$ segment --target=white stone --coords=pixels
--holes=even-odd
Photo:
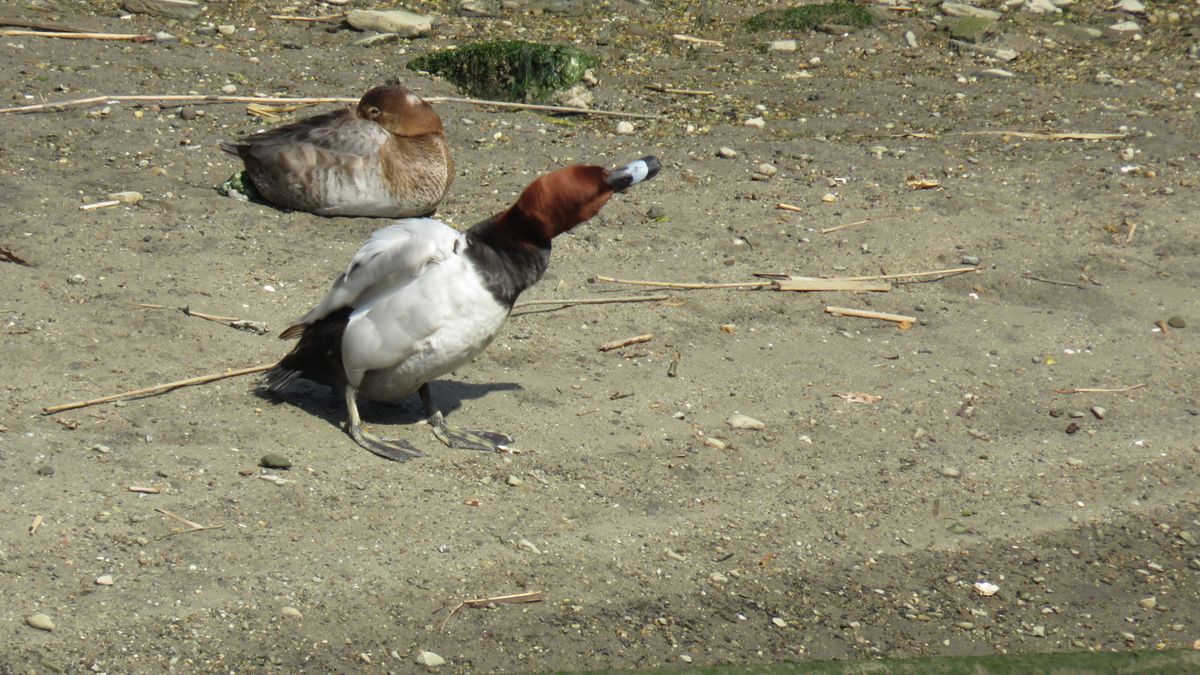
[[[749,127],[758,128],[760,129],[765,127],[766,124],[764,118],[760,117],[753,117],[745,120],[744,125]]]
[[[761,430],[765,428],[765,423],[756,419],[740,413],[735,413],[728,418],[727,423],[731,428],[746,430]]]
[[[444,658],[434,652],[423,650],[421,650],[416,658],[416,662],[429,668],[436,668],[445,664],[446,662]]]
[[[1000,13],[992,10],[984,9],[961,3],[953,2],[943,2],[939,7],[942,13],[949,16],[962,17],[977,17],[997,20],[1002,17]]]
[[[768,43],[768,51],[793,52],[797,51],[799,44],[797,40],[778,40]]]
[[[1052,0],[1024,0],[1022,7],[1024,11],[1035,14],[1056,14],[1062,11]]]
[[[1112,11],[1120,11],[1132,14],[1146,14],[1146,6],[1139,0],[1120,0],[1108,9]]]
[[[634,133],[635,129],[633,124],[627,121],[619,121],[616,126],[616,134],[621,135],[630,135]]]
[[[26,624],[39,630],[48,631],[54,631],[55,625],[50,617],[43,613],[36,613],[26,617]]]
[[[199,16],[203,9],[202,4],[188,0],[125,0],[123,4],[124,9],[132,13],[147,14],[160,17],[180,19],[194,19]]]
[[[1128,21],[1119,22],[1108,27],[1107,31],[1112,34],[1120,36],[1132,35],[1141,32],[1141,26],[1135,21],[1130,20]]]
[[[352,10],[346,18],[347,22],[356,29],[365,31],[370,30],[386,33],[395,33],[405,37],[421,37],[429,34],[432,29],[432,22],[429,17],[402,10]]]
[[[135,204],[143,200],[143,196],[140,192],[132,191],[123,191],[121,192],[115,192],[107,194],[107,199],[121,202],[127,204]]]
[[[717,152],[717,155],[722,158],[729,159],[736,158],[738,155],[737,151],[733,149],[726,146],[720,147]]]
[[[301,611],[294,607],[289,606],[281,607],[280,613],[283,617],[293,619],[302,619],[303,615]]]
[[[917,39],[915,35],[912,31],[906,31],[904,38],[906,43],[910,48],[914,48],[918,47],[918,43]]]
[[[114,583],[114,579],[112,575],[105,574],[100,576],[95,579],[95,584],[103,586],[112,586]]]

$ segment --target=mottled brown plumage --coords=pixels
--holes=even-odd
[[[221,143],[222,150],[242,158],[249,177],[263,197],[277,206],[332,216],[412,217],[433,214],[453,180],[453,163],[440,119],[429,104],[399,85],[371,88],[355,107],[318,115],[246,137],[235,143]]]

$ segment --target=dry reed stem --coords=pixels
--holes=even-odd
[[[358,103],[359,98],[333,97],[268,97],[213,95],[106,95],[39,104],[1,108],[0,113],[26,113],[113,102],[228,103],[291,104]],[[661,119],[662,115],[657,115],[606,110],[507,102],[455,97],[431,97],[423,99],[430,103],[462,103],[471,105],[552,112],[648,119]]]
[[[262,372],[274,368],[276,364],[249,367],[216,374],[211,374],[124,392],[103,397],[46,407],[42,409],[42,415],[50,415],[69,410],[125,399],[165,392],[184,387],[197,385],[244,375]]]
[[[1124,393],[1149,386],[1145,383],[1140,383],[1132,386],[1117,388],[1076,388],[1055,390],[1054,393],[1061,394],[1100,393]]]

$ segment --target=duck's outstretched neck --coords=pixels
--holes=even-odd
[[[551,251],[550,242],[536,243],[515,238],[512,231],[498,225],[497,217],[493,217],[474,226],[466,233],[467,247],[465,254],[482,277],[489,291],[498,302],[511,308],[521,293],[539,280],[548,268]]]

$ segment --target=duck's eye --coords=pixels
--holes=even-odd
[[[367,108],[367,116],[373,119],[376,118],[380,115],[381,111],[378,107],[371,106]]]

